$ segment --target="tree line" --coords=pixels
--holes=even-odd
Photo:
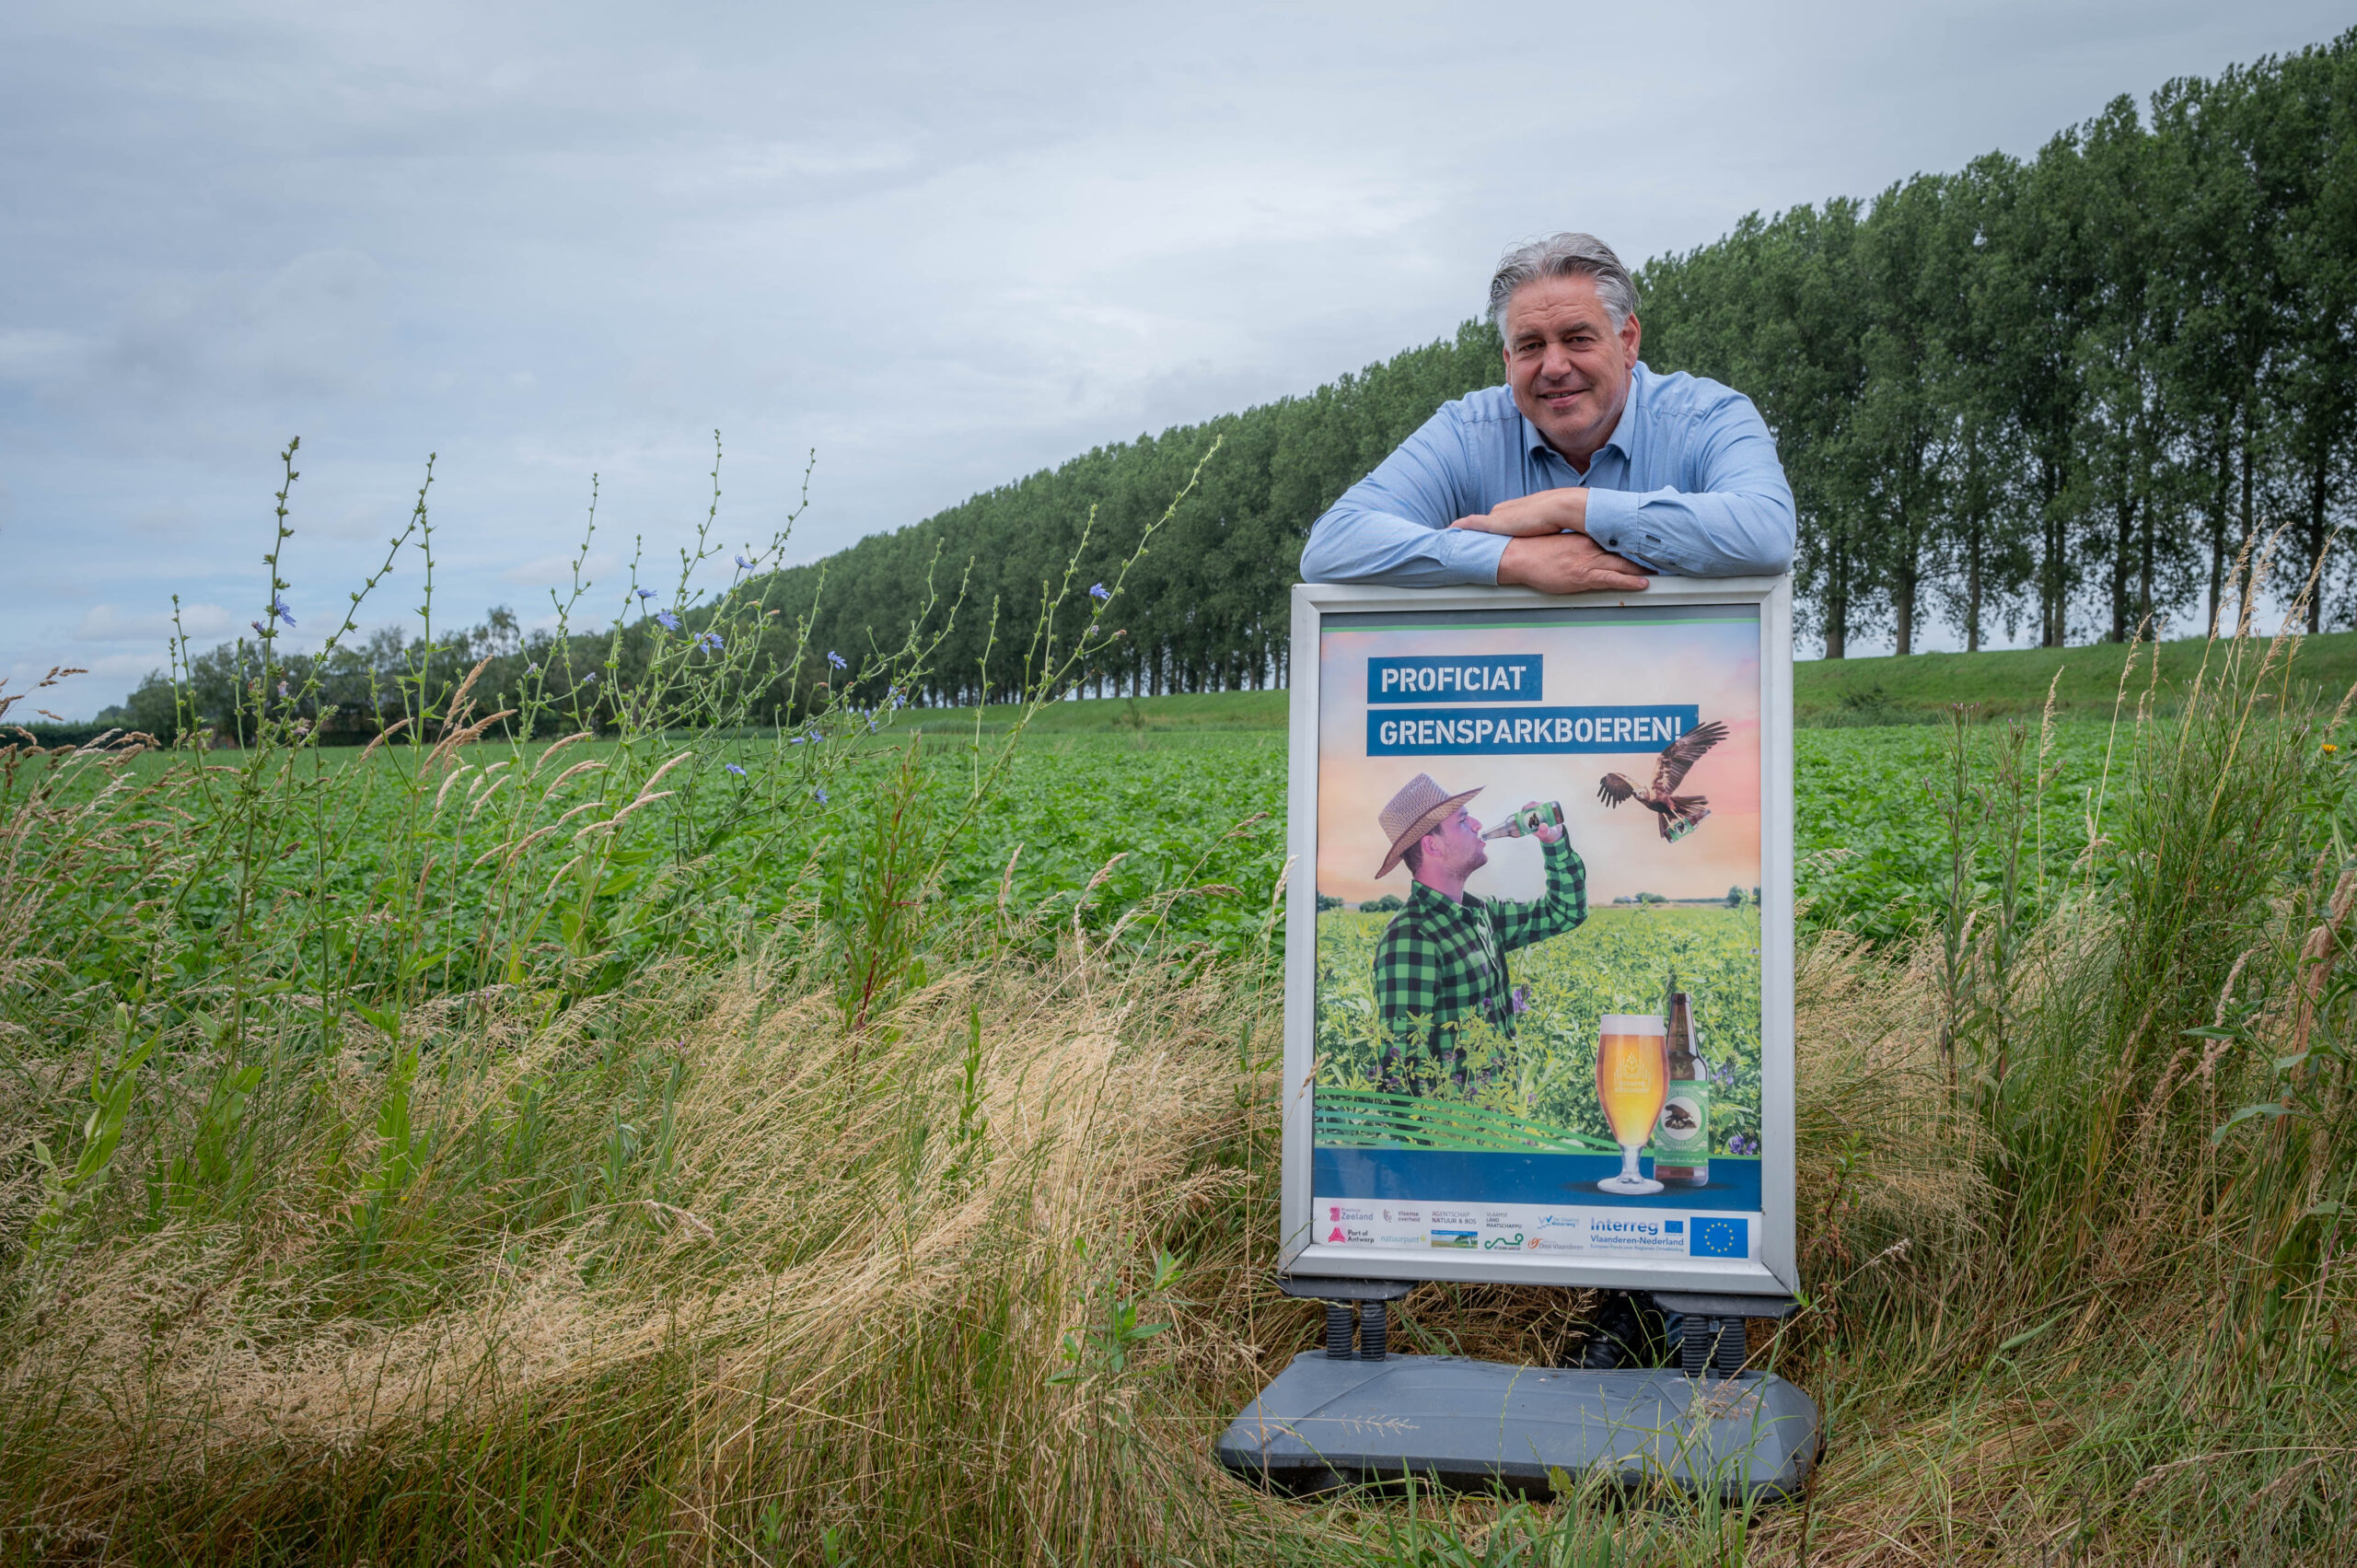
[[[1956,173],[1919,175],[1873,196],[1748,216],[1722,239],[1639,269],[1646,362],[1723,380],[1752,396],[1776,435],[1798,505],[1801,622],[1838,658],[1861,636],[1888,637],[1902,655],[1934,623],[1949,626],[1968,649],[2032,631],[2040,645],[2133,636],[2143,624],[2231,614],[2236,556],[2274,544],[2279,582],[2321,571],[2308,629],[2357,620],[2357,578],[2333,545],[2357,448],[2357,29],[2325,45],[2161,87],[2143,112],[2125,96],[2024,159],[1991,152]],[[1283,679],[1288,589],[1310,523],[1441,403],[1502,379],[1495,331],[1481,321],[1305,396],[1097,450],[788,574],[784,602],[815,612],[829,642],[897,626],[925,573],[963,575],[969,605],[997,603],[1003,640],[1095,519],[1083,562],[1101,573],[1123,558],[1215,438],[1221,448],[1132,576],[1119,608],[1128,639],[1101,667],[1099,690],[1140,693],[1251,687]],[[970,618],[951,639],[935,700],[969,701],[992,683],[983,618]]]
[[[1968,648],[2033,630],[2040,645],[2133,636],[2144,624],[2236,615],[2234,563],[2247,551],[2276,550],[2279,580],[2318,574],[2308,629],[2357,621],[2357,573],[2334,543],[2357,453],[2357,29],[2327,44],[2163,87],[2142,110],[2125,96],[2024,159],[1991,152],[1956,173],[1920,175],[1876,194],[1747,217],[1723,238],[1638,270],[1647,363],[1719,378],[1751,396],[1773,430],[1797,500],[1799,619],[1833,658],[1862,637],[1887,637],[1903,655],[1931,625],[1949,626]],[[1496,331],[1477,321],[1302,396],[1099,448],[813,563],[746,580],[734,589],[776,608],[779,653],[761,710],[789,721],[794,692],[819,690],[819,650],[837,655],[865,700],[969,705],[1016,686],[1048,601],[1103,585],[1116,638],[1087,671],[1090,692],[1145,694],[1258,688],[1285,683],[1291,582],[1311,522],[1444,402],[1503,378]],[[374,727],[366,692],[406,660],[544,662],[557,644],[519,631],[504,613],[439,650],[414,649],[389,633],[322,672],[342,725]],[[917,620],[941,639],[915,689],[888,695],[878,670]],[[250,660],[232,644],[192,661],[200,716],[224,704]],[[576,665],[636,658],[649,628],[630,625],[584,643]],[[152,722],[174,710],[160,675],[110,716]]]

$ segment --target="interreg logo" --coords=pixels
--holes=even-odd
[[[1611,1235],[1636,1235],[1654,1237],[1663,1234],[1661,1222],[1598,1219],[1590,1223],[1597,1233]]]

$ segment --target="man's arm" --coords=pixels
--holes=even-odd
[[[1639,492],[1591,489],[1586,492],[1584,529],[1596,543],[1649,567],[1690,577],[1781,574],[1789,569],[1794,550],[1795,522],[1793,497],[1766,424],[1749,400],[1736,393],[1698,414],[1691,436],[1693,489]]]
[[[1366,477],[1352,487],[1314,526],[1300,563],[1306,582],[1374,582],[1420,587],[1495,583],[1506,540],[1449,528],[1451,521],[1480,505],[1457,420],[1446,407],[1437,412]]]
[[[1575,928],[1584,923],[1587,912],[1584,864],[1570,844],[1567,831],[1550,842],[1541,841],[1547,877],[1547,891],[1541,899],[1522,903],[1494,899],[1485,900],[1502,950],[1513,950]]]
[[[1553,580],[1608,551],[1646,569],[1692,576],[1776,575],[1789,569],[1794,547],[1795,521],[1790,489],[1765,423],[1747,399],[1733,393],[1692,416],[1685,473],[1692,488],[1638,492],[1584,486],[1540,492],[1501,503],[1487,513],[1455,519],[1456,529],[1509,537],[1497,578],[1562,593]]]

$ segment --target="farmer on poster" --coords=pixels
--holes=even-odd
[[[1466,807],[1480,788],[1451,795],[1421,771],[1382,808],[1379,824],[1391,840],[1377,878],[1404,864],[1413,889],[1376,942],[1373,981],[1385,1038],[1378,1087],[1420,1095],[1446,1082],[1461,1091],[1467,1087],[1469,1044],[1484,1058],[1473,1070],[1486,1077],[1496,1070],[1490,1051],[1465,1038],[1477,1032],[1491,1040],[1511,1038],[1521,998],[1511,984],[1504,954],[1577,928],[1587,918],[1585,868],[1560,821],[1547,820],[1539,802],[1531,802],[1506,827],[1515,830],[1527,816],[1544,850],[1547,883],[1543,899],[1522,902],[1468,895],[1466,880],[1488,863],[1488,844],[1480,824]]]

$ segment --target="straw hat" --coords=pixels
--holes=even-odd
[[[1480,787],[1450,796],[1427,775],[1419,772],[1379,812],[1379,827],[1393,842],[1376,877],[1386,876],[1399,864],[1407,848],[1446,820],[1460,805],[1480,793]]]

